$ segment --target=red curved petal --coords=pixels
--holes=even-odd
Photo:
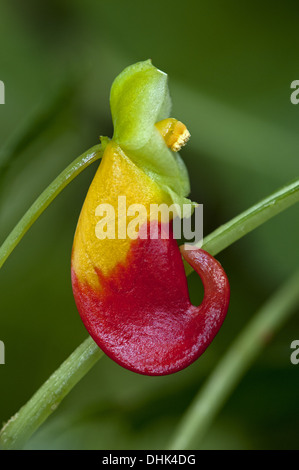
[[[229,301],[229,284],[223,268],[211,255],[200,249],[187,250],[184,246],[179,250],[176,240],[171,237],[167,239],[138,239],[133,242],[125,265],[117,267],[107,278],[98,272],[101,288],[97,292],[89,286],[80,284],[74,271],[72,271],[73,290],[78,309],[85,325],[90,334],[103,351],[115,361],[127,369],[146,375],[164,375],[179,371],[193,362],[203,353],[218,331],[226,315]],[[203,302],[198,308],[192,305],[189,298],[188,289],[181,253],[201,277],[205,291]]]

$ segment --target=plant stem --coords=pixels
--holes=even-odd
[[[282,324],[295,310],[299,303],[299,270],[261,309],[240,334],[226,353],[189,407],[176,429],[172,440],[169,449],[174,450],[184,450],[190,448],[196,439],[196,447],[205,434],[211,423],[249,367],[257,357],[263,348]]]
[[[221,226],[205,238],[205,249],[214,255],[221,251],[257,227],[295,203],[299,201],[299,178],[291,183],[283,187],[279,190],[270,195],[236,217],[227,223]],[[221,233],[221,238],[217,238],[219,233]]]
[[[59,403],[79,380],[83,377],[102,354],[97,346],[90,347],[90,339],[88,339],[72,354],[31,399],[4,427],[0,434],[0,443],[5,449],[12,448],[20,448],[55,409],[55,404]],[[281,189],[238,216],[209,235],[203,242],[203,248],[212,254],[216,254],[252,230],[299,200],[299,179]],[[7,238],[0,249],[0,268],[31,226],[54,199],[84,168],[102,156],[103,150],[102,145],[96,145],[79,157],[60,174],[46,189],[33,204]],[[76,363],[78,359],[77,351],[89,360],[80,360],[80,369],[77,373]]]
[[[67,81],[67,83],[61,83],[58,89],[52,94],[47,99],[43,104],[37,107],[15,131],[0,150],[0,182],[13,161],[15,162],[27,148],[31,144],[47,129],[57,117],[66,107],[75,94],[79,82],[78,77]]]
[[[202,248],[214,256],[242,237],[287,208],[299,201],[299,178],[293,182],[285,186],[259,202],[218,228],[206,237],[203,241]],[[194,270],[188,265],[186,265],[186,275]]]
[[[76,362],[75,351],[64,364],[53,374],[54,380],[50,378],[49,380],[15,416],[5,426],[0,435],[0,444],[7,449],[13,447],[21,447],[31,436],[54,410],[51,406],[42,406],[40,402],[50,403],[55,389],[56,380],[59,379],[61,384],[63,382],[65,387],[60,400],[60,389],[56,389],[55,396],[56,401],[61,401],[71,388],[87,373],[90,368],[90,362],[83,363],[79,374],[73,377],[73,368]],[[232,243],[270,218],[272,213],[274,215],[298,201],[299,195],[299,182],[287,186],[240,215],[210,234],[203,242],[203,247],[213,253],[219,252],[229,245],[229,236]],[[79,347],[84,355],[85,349],[89,351],[89,361],[95,361],[100,350],[96,346],[92,353],[89,349],[89,345],[88,340]],[[45,385],[51,380],[51,392],[49,397],[49,388]],[[241,231],[242,221],[244,221],[247,230]],[[40,412],[36,412],[40,407]],[[277,203],[278,207],[274,207]],[[27,419],[29,423],[27,426]],[[67,386],[71,383],[70,387]]]
[[[58,406],[63,399],[70,391],[74,386],[92,367],[104,354],[98,347],[91,337],[88,337],[50,377],[25,405],[11,418],[3,428],[0,435],[0,447],[7,449],[16,449],[21,448],[35,431]]]
[[[36,200],[24,215],[3,243],[0,249],[0,269],[8,257],[21,240],[27,231],[49,205],[67,185],[89,165],[101,157],[103,152],[101,144],[98,144],[85,152],[75,160],[64,170],[60,174],[43,192]]]

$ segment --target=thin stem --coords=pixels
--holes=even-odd
[[[189,407],[176,429],[169,448],[173,450],[191,448],[196,440],[196,447],[204,436],[215,417],[247,370],[274,334],[295,310],[299,303],[299,270],[261,309],[244,329],[226,353]]]
[[[90,369],[89,362],[83,362],[79,374],[74,374],[74,366],[77,358],[74,352],[69,358],[53,375],[54,379],[50,380],[51,388],[46,387],[47,382],[32,398],[5,426],[0,435],[0,444],[5,448],[15,448],[20,447],[30,438],[33,433],[56,408],[52,406],[41,406],[40,399],[46,403],[51,403],[51,397],[55,389],[55,403],[61,401],[68,392]],[[214,255],[252,230],[299,200],[299,179],[297,181],[286,186],[238,216],[209,235],[203,242],[203,247]],[[0,268],[30,227],[67,184],[71,181],[86,167],[94,161],[101,157],[103,150],[101,146],[97,145],[83,154],[61,173],[48,187],[34,203],[10,234],[0,249]],[[96,361],[100,350],[96,347],[93,351],[89,351],[88,357],[92,364]],[[90,347],[88,342],[78,347],[82,354]],[[56,384],[64,383],[64,388],[56,388]],[[40,412],[36,411],[40,408]]]
[[[50,377],[32,397],[7,423],[3,428],[0,434],[0,447],[7,449],[14,449],[21,448],[29,438],[47,418],[58,406],[63,399],[70,391],[104,354],[98,347],[91,337],[88,337]]]
[[[98,144],[85,152],[75,160],[64,170],[60,174],[43,192],[36,200],[24,215],[6,239],[0,249],[0,269],[8,257],[21,240],[25,234],[32,225],[50,204],[67,185],[89,165],[101,157],[103,152],[101,144]]]
[[[58,89],[49,97],[48,97],[46,102],[39,106],[28,116],[26,116],[26,120],[22,123],[5,143],[0,152],[0,182],[9,168],[12,162],[19,158],[27,147],[40,137],[45,130],[49,128],[49,126],[66,107],[66,106],[74,95],[79,82],[78,78],[74,79],[74,78],[64,83],[60,84]]]
[[[204,240],[203,247],[217,253],[228,246],[228,232],[231,238],[232,243],[271,217],[271,213],[269,213],[269,207],[272,207],[273,216],[298,200],[299,186],[299,182],[287,186],[282,190],[278,191],[255,206],[221,227],[211,234]],[[35,410],[39,408],[40,404],[38,404],[41,398],[47,403],[48,402],[47,389],[43,386],[32,398],[5,426],[0,435],[0,443],[4,448],[19,447],[30,438],[33,433],[46,419],[54,410],[51,406],[45,407],[41,407],[41,411],[35,415]],[[65,364],[64,370],[58,369],[54,376],[58,377],[64,383],[67,390],[68,382],[71,381],[72,386],[84,376],[90,368],[88,364],[82,364],[81,374],[75,377],[72,376],[73,362],[77,360],[72,354]],[[96,356],[99,350],[96,347],[92,353],[90,353],[89,359],[93,361],[93,355]],[[240,229],[243,219],[248,230],[243,233]],[[88,348],[88,343],[84,342],[80,347],[84,355],[85,348]],[[59,397],[59,389],[55,395],[58,400]],[[274,204],[278,204],[280,209],[274,208]],[[27,427],[27,418],[31,425]],[[265,217],[260,216],[265,210]],[[67,394],[66,390],[61,399]],[[251,225],[249,218],[253,218]],[[53,381],[53,389],[54,391],[55,381]],[[40,390],[44,390],[41,394]]]
[[[214,256],[244,236],[276,215],[289,207],[299,201],[299,178],[293,182],[285,186],[259,202],[218,228],[206,237],[203,241],[202,248],[209,252]],[[186,264],[186,274],[192,273],[192,268]]]
[[[268,220],[292,205],[293,204],[299,201],[299,179],[297,179],[262,200],[227,223],[221,226],[205,238],[204,245],[205,249],[214,255],[221,251]],[[221,232],[221,238],[217,237]]]

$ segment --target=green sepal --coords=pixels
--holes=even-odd
[[[151,60],[143,61],[126,68],[114,81],[111,89],[110,102],[114,131],[113,140],[121,147],[128,157],[158,184],[169,196],[171,201],[179,205],[186,204],[194,205],[186,197],[190,191],[188,172],[183,161],[178,153],[171,152],[155,125],[158,121],[170,117],[171,103],[168,87],[167,75],[152,65]]]

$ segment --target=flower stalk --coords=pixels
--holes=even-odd
[[[101,351],[89,337],[79,347],[48,380],[19,411],[6,424],[0,434],[0,446],[4,449],[20,449],[45,420],[52,414],[62,400],[75,385],[90,369],[102,355]],[[203,249],[214,254],[218,253],[248,233],[287,208],[299,201],[299,180],[285,186],[256,204],[216,230],[206,237],[203,242]],[[86,358],[86,361],[81,359],[80,364],[80,373],[76,373],[75,365],[78,359],[78,350],[80,358]],[[32,210],[29,228],[39,216]],[[69,178],[61,181],[60,191],[56,188],[58,193],[70,182]],[[20,241],[25,232],[21,232],[14,246],[10,250],[10,254]],[[177,441],[173,441],[172,447],[178,447]],[[54,198],[45,205],[46,208]],[[51,197],[52,191],[47,194]],[[39,205],[35,205],[36,211]],[[241,230],[244,225],[245,229]],[[189,274],[193,271],[189,270]]]

